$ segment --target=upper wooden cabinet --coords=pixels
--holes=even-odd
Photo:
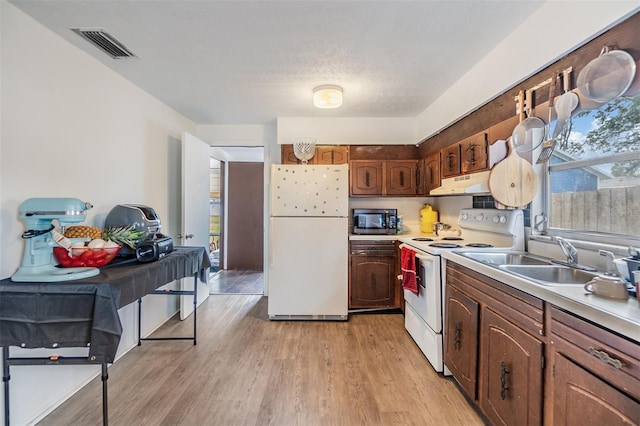
[[[465,139],[459,143],[461,152],[461,170],[462,174],[486,170],[488,167],[488,133],[483,132]]]
[[[441,155],[442,167],[442,177],[446,178],[458,175],[461,173],[460,149],[461,145],[457,142],[456,144],[446,147],[442,151]]]
[[[480,132],[459,142],[444,148],[441,153],[442,159],[442,177],[446,178],[488,169],[488,133],[484,132]]]
[[[350,196],[413,196],[418,195],[418,160],[398,160],[380,161],[354,160],[349,162],[350,167]]]
[[[440,152],[435,152],[426,157],[423,161],[423,178],[421,181],[424,187],[419,189],[420,194],[428,194],[431,190],[440,186],[441,184],[441,178],[440,169],[441,163],[440,156]]]
[[[308,162],[308,164],[346,164],[348,161],[348,146],[342,146],[324,145],[322,146],[316,146],[315,155]],[[281,152],[282,164],[302,164],[300,160],[294,155],[293,145],[281,145]]]
[[[347,164],[348,160],[348,146],[316,146],[316,155],[312,158],[316,160],[314,164]]]
[[[284,164],[301,164],[301,161],[296,157],[294,153],[293,146],[291,145],[281,145],[281,163]]]
[[[370,161],[359,160],[349,162],[350,174],[350,195],[355,196],[379,196],[383,195],[383,161]]]
[[[386,184],[385,191],[386,195],[398,195],[415,196],[418,192],[418,160],[408,160],[406,161],[389,161],[385,162],[386,176],[385,180]]]

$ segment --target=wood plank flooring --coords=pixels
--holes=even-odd
[[[109,421],[111,425],[444,425],[483,425],[483,421],[465,399],[453,381],[436,374],[403,327],[403,316],[396,314],[352,315],[348,322],[317,322],[269,321],[267,315],[267,298],[259,295],[217,295],[209,298],[198,310],[198,346],[186,341],[144,342],[109,368]],[[101,381],[97,378],[43,420],[40,425],[101,425]],[[184,335],[190,332],[191,322],[172,319],[153,335]]]
[[[263,271],[234,270],[221,270],[210,274],[209,283],[209,294],[257,294],[261,295],[264,293],[263,286]]]

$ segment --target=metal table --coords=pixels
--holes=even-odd
[[[0,280],[0,345],[2,349],[4,394],[4,425],[9,426],[9,367],[21,365],[61,365],[98,364],[102,365],[103,403],[103,424],[108,425],[107,392],[107,363],[113,363],[122,331],[118,309],[138,300],[138,345],[144,340],[192,340],[196,346],[197,326],[196,317],[198,277],[206,282],[210,264],[206,249],[202,247],[176,247],[173,252],[155,262],[141,263],[134,260],[117,260],[102,268],[99,275],[86,279],[56,283],[15,283],[8,279]],[[149,294],[166,295],[193,295],[194,315],[193,337],[142,338],[140,327],[142,297]],[[39,348],[89,347],[88,357],[9,357],[9,346]],[[194,276],[194,290],[157,290],[160,286],[189,276]]]

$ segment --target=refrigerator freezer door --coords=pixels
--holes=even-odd
[[[270,319],[279,320],[295,319],[306,320],[347,320],[348,313],[348,218],[284,218],[274,217],[270,219],[272,236],[270,250],[268,312]]]
[[[309,217],[348,217],[348,165],[273,165],[271,172],[271,216],[286,217],[304,216]]]

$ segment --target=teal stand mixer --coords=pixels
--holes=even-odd
[[[99,269],[94,267],[59,268],[54,265],[53,249],[57,244],[51,232],[54,228],[53,221],[57,221],[63,234],[66,226],[75,224],[85,221],[86,212],[93,207],[90,203],[73,198],[31,198],[22,202],[19,208],[19,217],[26,223],[26,231],[21,235],[25,242],[25,246],[22,264],[10,279],[15,282],[53,282],[74,280],[91,277],[99,274]]]

